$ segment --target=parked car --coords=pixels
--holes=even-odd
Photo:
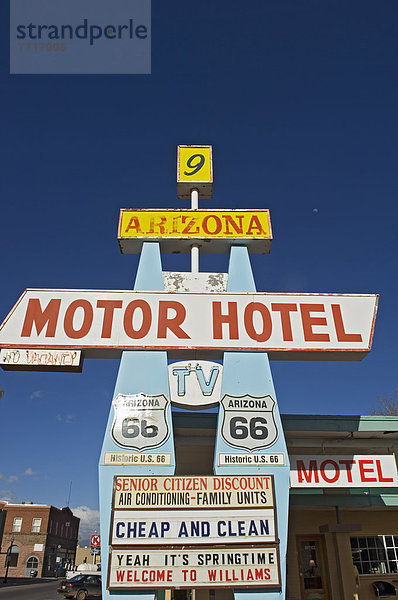
[[[65,598],[74,598],[77,600],[84,600],[90,597],[101,598],[101,575],[95,574],[78,574],[73,577],[61,581],[57,591],[65,596]]]

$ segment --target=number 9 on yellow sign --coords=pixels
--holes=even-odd
[[[189,198],[191,189],[195,188],[199,190],[199,197],[208,198],[212,197],[213,168],[212,163],[212,146],[208,145],[179,145],[177,156],[177,186],[179,198]]]

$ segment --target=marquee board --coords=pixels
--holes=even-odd
[[[198,549],[150,550],[112,549],[108,574],[107,589],[112,591],[121,590],[191,588],[254,588],[281,587],[280,575],[278,545],[252,547],[233,547],[226,549]]]
[[[115,476],[112,507],[116,509],[177,509],[198,508],[202,509],[251,508],[275,508],[273,485],[273,477],[266,475],[210,476],[175,476],[171,477],[155,476]]]
[[[183,510],[177,511],[161,510],[114,510],[112,516],[110,538],[109,542],[112,547],[121,546],[135,547],[140,546],[163,546],[209,545],[213,546],[218,545],[248,543],[277,543],[277,533],[275,513],[274,508],[250,509],[243,508],[232,510]]]

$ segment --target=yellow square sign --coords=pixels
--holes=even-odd
[[[212,146],[208,145],[179,145],[177,156],[177,189],[179,198],[189,198],[192,189],[198,189],[200,198],[212,198],[212,192],[213,173],[212,156]]]

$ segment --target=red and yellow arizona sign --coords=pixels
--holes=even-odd
[[[250,252],[257,253],[269,253],[272,235],[269,210],[149,210],[121,209],[119,221],[118,238],[122,253],[136,253],[140,251],[143,241],[156,241],[161,243],[163,252],[189,252],[192,242],[198,243],[202,239],[201,253],[227,252],[231,244],[236,241],[243,242],[248,246]]]

